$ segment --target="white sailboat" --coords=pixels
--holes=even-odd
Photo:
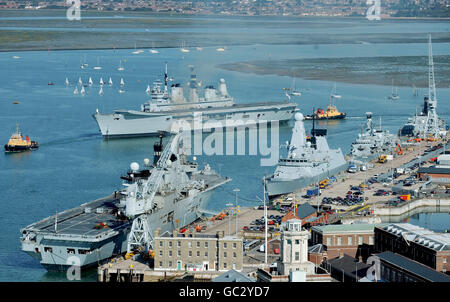
[[[99,95],[103,95],[103,88],[101,85],[100,88]]]
[[[221,47],[220,47],[215,50],[219,52],[224,52],[225,50],[225,48]]]
[[[144,52],[143,50],[136,50],[136,41],[135,44],[135,51],[131,52],[134,54],[140,54]]]
[[[332,91],[331,97],[335,99],[341,99],[342,97],[341,95],[337,94],[337,90],[336,83],[334,85],[333,93]]]
[[[125,84],[123,78],[121,78],[120,83],[121,86],[124,86]]]
[[[101,86],[104,85],[103,79],[101,78],[100,77],[100,82],[99,82]]]
[[[400,97],[398,93],[398,89],[396,86],[395,90],[395,94],[394,91],[394,80],[392,80],[392,91],[391,95],[387,98],[391,100],[396,100],[400,99]]]
[[[65,85],[68,86],[69,85],[69,81],[67,77],[66,77],[65,81]]]
[[[121,94],[125,92],[122,88],[121,90],[120,88],[119,93],[121,93]]]
[[[149,95],[151,91],[149,84],[146,89],[146,93]]]
[[[83,96],[85,93],[84,85],[83,87],[82,85],[80,92]]]
[[[188,53],[189,51],[189,49],[185,48],[185,44],[183,40],[180,50],[180,51],[184,53]]]
[[[75,89],[73,93],[76,94],[78,94],[79,93],[77,87],[75,87]]]
[[[149,50],[150,53],[154,54],[158,54],[160,52],[158,50],[154,49],[154,42],[152,42],[152,48],[150,49]]]
[[[294,96],[300,96],[303,94],[298,90],[296,89],[295,82],[295,75],[293,78],[293,86],[291,90],[291,95]]]
[[[94,69],[97,70],[101,70],[102,68],[99,63],[99,58],[97,58],[97,66],[94,66]]]
[[[93,81],[91,77],[89,77],[89,86],[92,86],[93,85]]]
[[[111,87],[113,84],[113,82],[110,76],[109,81],[110,82],[108,82]]]
[[[121,65],[121,61],[120,61],[118,69],[119,71],[123,71],[124,69],[125,68]]]
[[[82,86],[83,84],[82,79],[81,81],[81,77],[79,77],[78,83],[80,83],[78,84]]]

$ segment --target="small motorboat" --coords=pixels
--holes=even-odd
[[[27,135],[25,141],[23,138],[18,125],[16,127],[16,132],[12,134],[12,135],[7,144],[4,145],[5,151],[5,152],[9,153],[10,152],[20,152],[37,149],[39,146],[37,142],[35,141],[30,141],[29,137]]]

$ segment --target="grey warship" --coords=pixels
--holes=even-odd
[[[73,264],[84,268],[96,265],[112,257],[126,252],[152,249],[153,233],[158,227],[165,231],[172,231],[177,228],[190,224],[203,214],[215,189],[232,180],[220,176],[206,164],[203,169],[199,170],[197,163],[188,161],[180,133],[172,137],[164,149],[162,147],[162,138],[154,146],[154,159],[151,165],[148,159],[144,160],[145,168],[140,171],[138,163],[132,163],[126,175],[121,177],[123,181],[123,189],[110,195],[41,220],[22,229],[20,238],[22,250],[40,262],[43,267],[50,271],[65,271]],[[139,226],[145,226],[145,236],[139,236]]]
[[[424,98],[424,102],[422,110],[420,114],[416,113],[413,117],[408,119],[408,121],[399,131],[399,136],[415,137],[425,139],[431,137],[435,138],[445,136],[446,134],[446,128],[445,121],[437,116],[437,102],[435,81],[434,68],[434,64],[432,48],[431,34],[429,37],[429,70],[428,75],[429,81],[428,94]]]
[[[149,89],[151,100],[141,105],[140,110],[116,110],[111,114],[100,113],[98,109],[93,116],[97,123],[103,138],[114,138],[148,136],[156,135],[161,131],[170,132],[180,123],[187,124],[192,131],[207,130],[217,127],[218,123],[224,128],[228,128],[274,121],[287,121],[291,119],[298,104],[291,102],[277,102],[237,103],[228,93],[226,84],[224,79],[220,79],[218,89],[211,85],[204,86],[203,97],[200,96],[200,89],[202,82],[198,81],[192,66],[189,84],[189,98],[185,99],[182,85],[176,83],[171,85],[169,93],[169,78],[166,64],[164,76],[164,82],[159,81],[153,82],[153,88]],[[197,119],[201,113],[201,120]]]
[[[373,123],[372,116],[373,116],[372,112],[366,112],[366,124],[365,129],[361,131],[357,138],[352,144],[351,150],[349,156],[352,160],[359,161],[361,160],[365,161],[370,160],[376,157],[382,153],[388,153],[394,150],[399,142],[398,135],[392,134],[386,130],[382,130],[381,125],[381,117],[380,120],[380,125],[379,129],[376,129]]]
[[[300,113],[295,113],[295,124],[292,131],[292,137],[287,147],[288,151],[287,158],[280,157],[277,167],[273,175],[265,178],[266,189],[269,197],[274,197],[296,191],[313,183],[317,183],[327,177],[333,176],[346,169],[348,165],[342,153],[341,149],[330,149],[326,139],[327,129],[315,129],[314,122],[311,132],[311,137],[307,138],[304,125],[304,116]]]

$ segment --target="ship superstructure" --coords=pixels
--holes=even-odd
[[[111,114],[102,114],[97,111],[93,116],[97,122],[101,133],[106,138],[113,138],[157,135],[160,131],[169,132],[173,131],[174,125],[187,124],[190,130],[208,130],[212,128],[216,128],[219,123],[224,127],[235,127],[243,124],[248,125],[274,121],[286,121],[291,119],[296,108],[296,103],[280,102],[266,102],[239,104],[235,103],[234,99],[230,96],[224,79],[220,79],[217,90],[213,85],[208,85],[201,89],[203,81],[198,81],[192,67],[188,88],[188,98],[184,97],[183,86],[177,83],[172,84],[169,92],[169,78],[166,66],[163,82],[155,81],[150,91],[151,100],[141,105],[141,110],[116,110]],[[197,119],[201,113],[201,122]],[[201,96],[201,90],[203,90],[203,96]]]
[[[366,124],[365,129],[361,131],[357,138],[352,144],[351,150],[349,154],[351,158],[355,160],[359,160],[364,159],[369,160],[377,156],[382,153],[389,153],[395,149],[399,141],[398,137],[386,130],[382,130],[381,125],[381,117],[380,120],[380,125],[379,129],[376,129],[373,123],[372,116],[373,116],[372,112],[366,112]]]
[[[413,117],[408,119],[408,121],[400,130],[400,136],[411,136],[426,139],[424,138],[432,137],[436,138],[445,135],[446,131],[445,121],[437,116],[437,102],[434,69],[434,64],[432,48],[431,34],[429,37],[429,74],[428,72],[429,83],[428,94],[424,98],[424,105],[421,113],[417,114]]]
[[[220,176],[207,165],[200,171],[196,162],[188,161],[180,133],[171,138],[166,147],[162,149],[162,140],[154,145],[155,153],[153,164],[149,166],[149,160],[144,160],[145,168],[140,171],[138,163],[132,163],[128,174],[122,177],[124,189],[109,196],[83,204],[73,209],[62,212],[32,224],[21,230],[22,234],[21,240],[22,250],[36,259],[48,270],[65,270],[74,263],[83,267],[95,265],[113,256],[133,250],[152,249],[152,233],[158,227],[165,231],[171,231],[189,224],[199,218],[204,212],[215,189],[231,180]],[[146,231],[140,233],[141,229]]]
[[[291,140],[287,147],[288,153],[286,157],[280,157],[277,167],[273,175],[266,178],[266,186],[268,195],[272,197],[297,191],[314,183],[318,183],[327,177],[333,176],[346,169],[348,165],[342,153],[341,149],[330,149],[328,145],[326,137],[327,129],[316,129],[313,121],[313,127],[311,131],[311,137],[307,137],[304,125],[304,116],[300,113],[295,113],[295,126],[293,127]]]

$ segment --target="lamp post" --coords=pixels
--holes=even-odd
[[[236,235],[237,237],[238,229],[238,210],[237,195],[240,190],[239,188],[235,188],[233,191],[235,192],[235,202],[236,208],[235,212],[236,218]]]
[[[267,265],[267,256],[268,240],[268,236],[267,231],[268,233],[267,226],[267,214],[266,197],[265,183],[266,179],[264,176],[264,183],[263,185],[264,189],[263,194],[264,206],[264,210],[265,228],[265,250],[264,248],[265,254],[265,265]]]
[[[230,224],[231,220],[230,209],[233,204],[231,203],[227,203],[226,205],[228,208],[228,230],[229,235],[231,235],[231,231]]]

